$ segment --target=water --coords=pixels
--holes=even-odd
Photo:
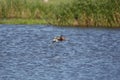
[[[0,80],[120,80],[120,29],[97,29],[93,28],[89,29],[81,28],[63,28],[50,26],[36,25],[0,25]],[[52,40],[54,36],[57,36],[61,34],[63,34],[67,39],[67,41],[61,42],[56,43],[52,44]]]

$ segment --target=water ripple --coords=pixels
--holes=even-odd
[[[120,30],[108,29],[97,29],[93,28],[89,29],[81,28],[63,28],[50,26],[38,25],[0,25],[0,80],[119,80],[120,78],[120,35]],[[64,42],[60,42],[53,44],[52,43],[52,38],[55,36],[60,35],[63,34],[68,40]]]

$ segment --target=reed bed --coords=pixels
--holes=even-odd
[[[54,0],[50,0],[46,3],[45,3],[41,0],[0,0],[0,23],[3,24],[8,24],[6,23],[13,24],[49,24],[63,26],[75,26],[100,27],[120,27],[120,0],[59,0],[61,1]],[[12,22],[13,21],[15,22]]]

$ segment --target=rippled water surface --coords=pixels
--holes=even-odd
[[[91,28],[93,29],[77,28],[63,28],[50,26],[36,25],[0,25],[0,80],[120,80],[120,29],[99,29]],[[52,44],[52,40],[54,36],[57,36],[62,34],[68,39],[65,41]]]

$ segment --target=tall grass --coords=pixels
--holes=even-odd
[[[115,27],[120,27],[120,0],[59,0],[61,1],[55,0],[51,0],[47,2],[49,3],[45,3],[41,0],[0,0],[0,23],[4,23],[6,22],[2,20],[5,19],[9,20],[10,19],[15,19],[19,21],[19,19],[30,20],[28,19],[32,20],[37,20],[38,23],[39,19],[41,24],[41,21],[45,23],[46,24],[61,25],[65,25],[82,26],[94,26]],[[33,21],[33,23],[34,24],[35,22]],[[16,21],[15,22],[16,24]],[[30,22],[32,23],[31,21]]]
[[[77,1],[73,4],[76,5],[74,9],[72,10],[76,11],[75,15],[80,16],[79,19],[80,19],[79,21],[80,25],[82,23],[84,23],[84,25],[88,26],[92,25],[90,26],[119,26],[120,28],[120,0],[75,0]]]

